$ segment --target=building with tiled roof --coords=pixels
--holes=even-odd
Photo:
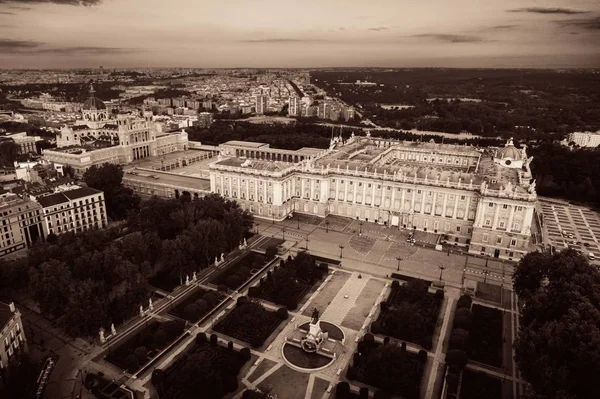
[[[2,370],[8,367],[9,362],[21,351],[27,351],[27,344],[20,313],[13,303],[7,304],[0,302],[0,378],[2,378]]]

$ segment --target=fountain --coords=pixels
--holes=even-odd
[[[302,349],[306,352],[311,353],[318,352],[322,345],[324,340],[328,339],[328,334],[323,332],[321,328],[319,317],[319,312],[315,307],[312,314],[312,319],[309,325],[309,330],[306,336],[302,339],[300,344]]]
[[[298,371],[305,372],[312,372],[323,369],[329,366],[336,360],[337,356],[341,351],[345,338],[343,331],[336,325],[320,320],[320,314],[317,309],[313,309],[312,313],[311,320],[296,326],[290,336],[285,337],[285,342],[282,348],[282,355],[286,363],[292,368]]]

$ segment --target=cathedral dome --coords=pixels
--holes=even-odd
[[[106,106],[103,101],[100,100],[94,97],[90,97],[83,103],[82,108],[84,110],[105,110]]]
[[[510,139],[505,146],[505,147],[498,150],[496,157],[499,159],[504,159],[521,160],[522,158],[522,151],[518,150],[514,145],[512,139]]]
[[[82,106],[82,110],[104,110],[106,109],[106,105],[102,101],[94,97],[95,90],[94,90],[92,85],[90,85],[90,97],[84,102]]]

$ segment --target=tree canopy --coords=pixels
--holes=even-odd
[[[597,377],[600,372],[600,274],[596,268],[590,265],[586,259],[573,250],[566,250],[551,256],[538,253],[530,253],[520,261],[513,277],[515,291],[524,302],[518,339],[515,343],[515,357],[524,378],[531,384],[534,391],[540,398],[583,399],[600,397],[600,382]]]
[[[130,211],[138,208],[141,198],[130,189],[122,186],[123,170],[121,165],[105,163],[99,166],[94,165],[87,170],[84,174],[83,179],[88,186],[104,192],[108,216],[113,219],[120,220],[126,218]]]

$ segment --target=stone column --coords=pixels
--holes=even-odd
[[[499,203],[495,203],[495,207],[493,219],[492,224],[492,230],[496,230],[497,226],[498,217],[499,213],[500,205]]]
[[[435,216],[435,209],[437,200],[438,192],[436,191],[434,191],[432,195],[433,197],[431,205],[431,210],[430,215]]]
[[[470,201],[471,197],[470,196],[466,196],[466,202],[465,211],[463,219],[466,220],[468,220],[468,215],[470,211]],[[457,197],[457,201],[458,203],[458,199]],[[477,218],[477,215],[476,216]]]
[[[509,205],[510,207],[510,209],[508,221],[507,231],[512,231],[513,220],[515,211],[515,206],[513,205]]]

